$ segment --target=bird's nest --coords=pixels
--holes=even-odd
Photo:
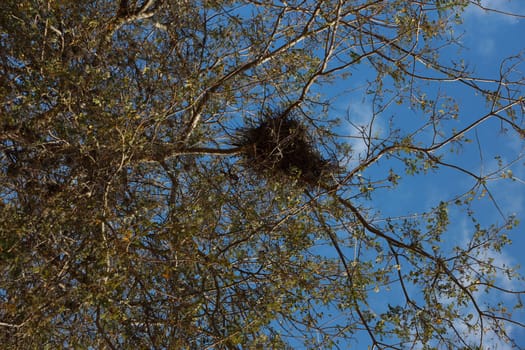
[[[236,135],[235,145],[242,148],[244,166],[250,169],[256,174],[269,180],[296,179],[303,184],[316,186],[329,178],[331,174],[337,170],[337,165],[323,158],[315,147],[306,127],[296,118],[289,115],[267,112],[256,122],[249,126],[238,129]]]

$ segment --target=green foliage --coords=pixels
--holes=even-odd
[[[440,63],[438,46],[455,42],[448,37],[467,1],[172,1],[8,0],[0,2],[0,341],[5,349],[107,348],[112,349],[275,349],[344,347],[366,334],[366,345],[378,348],[484,346],[471,334],[489,333],[512,343],[505,324],[523,325],[513,319],[508,303],[478,303],[478,294],[521,296],[524,291],[501,288],[501,273],[511,280],[522,280],[515,267],[497,265],[493,253],[505,249],[518,218],[506,216],[501,224],[476,218],[477,199],[491,196],[487,182],[493,178],[517,182],[511,168],[514,161],[499,157],[498,170],[486,177],[449,162],[447,157],[466,143],[465,134],[492,117],[523,135],[522,112],[516,94],[524,87],[512,68],[481,92],[494,109],[457,131],[450,126],[460,117],[458,103],[448,96],[431,97],[425,90],[427,81],[456,80],[479,92],[475,76],[456,65]],[[381,217],[379,191],[393,191],[414,176],[431,176],[452,169],[474,181],[474,187],[452,198],[442,198],[419,213]],[[367,150],[361,155],[348,144],[343,126],[324,95],[327,84],[360,69],[372,69],[376,75],[365,88],[374,101],[374,114],[359,129]],[[422,113],[422,124],[412,130],[402,130],[394,119],[384,133],[376,133],[375,122],[394,100]],[[267,135],[279,128],[264,121],[252,128],[250,122],[282,105],[295,112],[276,140]],[[459,236],[456,212],[462,209],[469,220],[465,242],[446,239]],[[246,168],[285,172],[285,181]],[[282,146],[287,153],[289,163],[268,155]],[[246,150],[255,144],[267,157]],[[243,141],[232,149],[240,129]],[[427,68],[420,72],[416,60]],[[507,67],[518,67],[518,58]]]

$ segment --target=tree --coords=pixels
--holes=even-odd
[[[466,0],[373,1],[367,0],[283,1],[227,0],[221,1],[123,0],[117,1],[9,0],[0,3],[0,128],[0,338],[7,348],[216,349],[322,347],[352,344],[357,339],[374,348],[482,348],[490,336],[518,347],[507,327],[525,327],[512,313],[525,291],[499,283],[501,274],[522,282],[518,269],[498,265],[493,256],[511,242],[509,237],[518,220],[495,200],[490,183],[495,177],[516,180],[509,170],[524,160],[522,152],[498,158],[498,168],[488,173],[465,164],[460,152],[486,123],[497,122],[507,138],[523,137],[523,57],[515,56],[502,61],[497,77],[479,77],[462,62],[447,62],[441,53],[457,44],[453,31],[459,27],[465,7],[483,4]],[[471,188],[439,199],[427,210],[396,217],[383,214],[381,200],[418,176],[435,179],[449,172],[469,182]],[[336,111],[325,89],[363,69],[374,73],[365,86],[374,111],[364,123]],[[485,114],[474,117],[461,115],[461,101],[442,92],[456,85],[485,102]],[[503,218],[489,222],[479,212],[479,195],[487,195]],[[352,149],[346,122],[354,125],[365,147],[362,152]],[[465,220],[466,240],[449,241],[458,231],[458,214]],[[413,116],[393,115],[377,134],[377,122],[393,109]],[[390,303],[376,301],[373,290],[383,293]]]

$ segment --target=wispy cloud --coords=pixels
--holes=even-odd
[[[525,1],[521,0],[514,1],[506,0],[482,0],[480,5],[473,4],[473,0],[466,9],[462,17],[464,21],[460,29],[468,28],[467,34],[463,39],[478,57],[480,56],[486,60],[498,55],[501,50],[502,44],[510,39],[509,34],[520,29],[515,27],[519,24],[525,22],[525,19],[518,16],[513,16],[512,13],[521,16],[525,15]],[[477,64],[484,64],[478,61]]]
[[[509,15],[512,14],[525,14],[525,3],[521,0],[516,1],[508,0],[482,0],[479,6],[475,4],[470,5],[465,9],[464,17],[466,21],[477,21],[504,22],[511,24],[517,24],[519,21],[519,17]]]
[[[353,151],[353,156],[349,163],[346,167],[352,167],[358,164],[359,160],[365,157],[368,150],[368,146],[369,138],[380,138],[384,130],[383,124],[379,118],[374,116],[372,105],[368,102],[361,100],[352,100],[346,107],[346,112],[348,116],[348,119],[345,123],[343,131]]]
[[[491,38],[486,38],[479,43],[478,42],[477,48],[477,52],[483,56],[488,57],[486,56],[491,56],[494,52],[495,48],[496,50],[495,40]]]
[[[516,261],[514,257],[507,253],[503,252],[495,252],[492,250],[486,249],[479,252],[478,258],[482,261],[491,261],[492,265],[502,270],[516,265]],[[513,306],[513,302],[516,302],[515,296],[510,294],[500,293],[494,296],[494,293],[478,290],[473,293],[477,304],[483,308],[483,305],[494,303],[495,301],[504,303],[509,305],[510,310]],[[488,349],[509,350],[514,349],[513,345],[502,339],[501,335],[488,328],[484,330],[483,339],[484,348]],[[523,289],[522,282],[510,278],[505,273],[501,272],[495,276],[495,285],[508,290],[519,290]],[[479,330],[475,332],[462,322],[457,322],[454,326],[463,336],[465,340],[475,343],[479,341],[480,337]],[[461,225],[462,246],[467,246],[471,238],[471,231],[468,227],[465,220]],[[506,333],[510,338],[514,338],[518,330],[513,324],[506,323],[505,327]],[[477,277],[473,276],[463,276],[462,281],[467,284],[473,282]],[[467,312],[476,315],[476,311],[472,305]],[[485,319],[485,323],[490,322],[490,320]],[[471,268],[476,270],[475,264]],[[479,274],[484,274],[480,270]]]

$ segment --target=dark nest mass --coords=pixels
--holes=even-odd
[[[235,145],[243,148],[244,165],[254,171],[257,175],[261,175],[271,180],[280,180],[284,177],[297,179],[304,184],[311,185],[316,185],[327,179],[331,172],[335,171],[337,166],[325,159],[321,155],[315,148],[305,126],[296,119],[288,115],[274,115],[267,113],[254,125],[237,130],[237,135]]]

